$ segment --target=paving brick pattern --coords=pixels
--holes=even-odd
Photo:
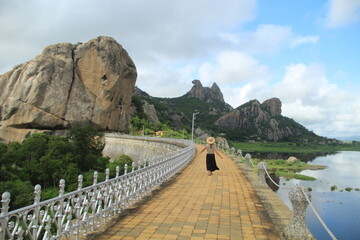
[[[280,239],[264,207],[252,186],[241,171],[230,158],[223,154],[223,159],[217,158],[217,164],[220,169],[211,176],[207,175],[205,163],[206,151],[199,155],[177,176],[167,186],[163,188],[129,214],[123,217],[100,235],[96,235],[95,239],[103,240],[108,239],[170,239],[187,240],[204,239],[208,240],[215,239]],[[196,145],[197,153],[204,147],[200,145]]]

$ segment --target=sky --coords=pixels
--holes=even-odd
[[[177,97],[183,95],[190,90],[194,79],[200,80],[204,87],[210,87],[215,81],[223,93],[225,101],[235,108],[255,98],[261,102],[277,96],[282,102],[282,115],[293,119],[319,135],[334,138],[360,136],[360,0],[225,0],[94,0],[0,0],[0,74],[7,72],[17,65],[35,58],[46,46],[63,42],[77,43],[86,42],[99,36],[110,36],[125,48],[136,65],[138,74],[136,85],[142,90],[155,97]]]

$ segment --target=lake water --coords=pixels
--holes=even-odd
[[[348,240],[355,239],[360,239],[360,191],[355,191],[355,188],[360,188],[360,152],[348,152],[344,151],[329,155],[314,157],[316,158],[307,162],[311,164],[327,165],[327,169],[314,171],[308,170],[302,171],[301,174],[314,177],[318,180],[312,181],[288,180],[280,178],[279,186],[290,187],[300,183],[306,189],[309,187],[313,188],[310,192],[312,204],[328,227],[337,239],[344,239]],[[331,239],[331,238],[308,205],[306,216],[308,228],[317,239],[322,240]],[[277,194],[291,210],[292,208],[288,195],[289,189],[280,188],[276,190]],[[336,186],[337,190],[331,191],[331,186]],[[351,187],[354,190],[348,191],[344,190]],[[301,156],[293,155],[301,159]]]

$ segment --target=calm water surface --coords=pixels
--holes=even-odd
[[[312,204],[328,227],[337,239],[360,239],[360,191],[346,191],[345,188],[360,188],[360,152],[339,152],[335,154],[317,157],[313,160],[307,163],[314,164],[326,165],[327,169],[314,171],[306,170],[300,173],[302,174],[315,177],[316,181],[285,180],[281,177],[279,185],[289,187],[300,184],[306,188],[311,187],[312,191],[310,192]],[[308,228],[317,239],[322,240],[331,239],[329,235],[325,230],[309,206],[308,205],[306,217]],[[291,210],[292,208],[288,195],[289,190],[281,188],[276,191],[277,194]],[[331,186],[337,186],[337,190],[331,192]],[[301,155],[297,158],[301,159]]]

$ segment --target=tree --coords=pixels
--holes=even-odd
[[[110,175],[111,177],[115,177],[116,173],[116,167],[119,166],[119,175],[123,175],[125,171],[125,164],[129,165],[128,166],[128,172],[131,172],[132,170],[132,163],[133,161],[130,156],[123,154],[113,161],[108,164],[108,167],[110,171]]]
[[[105,145],[102,138],[102,134],[95,129],[89,125],[77,125],[70,130],[67,136],[70,142],[74,144],[75,154],[74,158],[76,163],[79,167],[82,172],[90,170],[90,169],[99,170],[103,169],[106,166],[107,158],[102,158],[102,151]]]
[[[0,193],[7,192],[5,191],[10,192],[11,198],[10,205],[10,209],[12,210],[29,205],[33,203],[34,196],[33,191],[34,193],[34,188],[32,184],[28,181],[14,180],[16,181],[10,181],[0,182]]]

